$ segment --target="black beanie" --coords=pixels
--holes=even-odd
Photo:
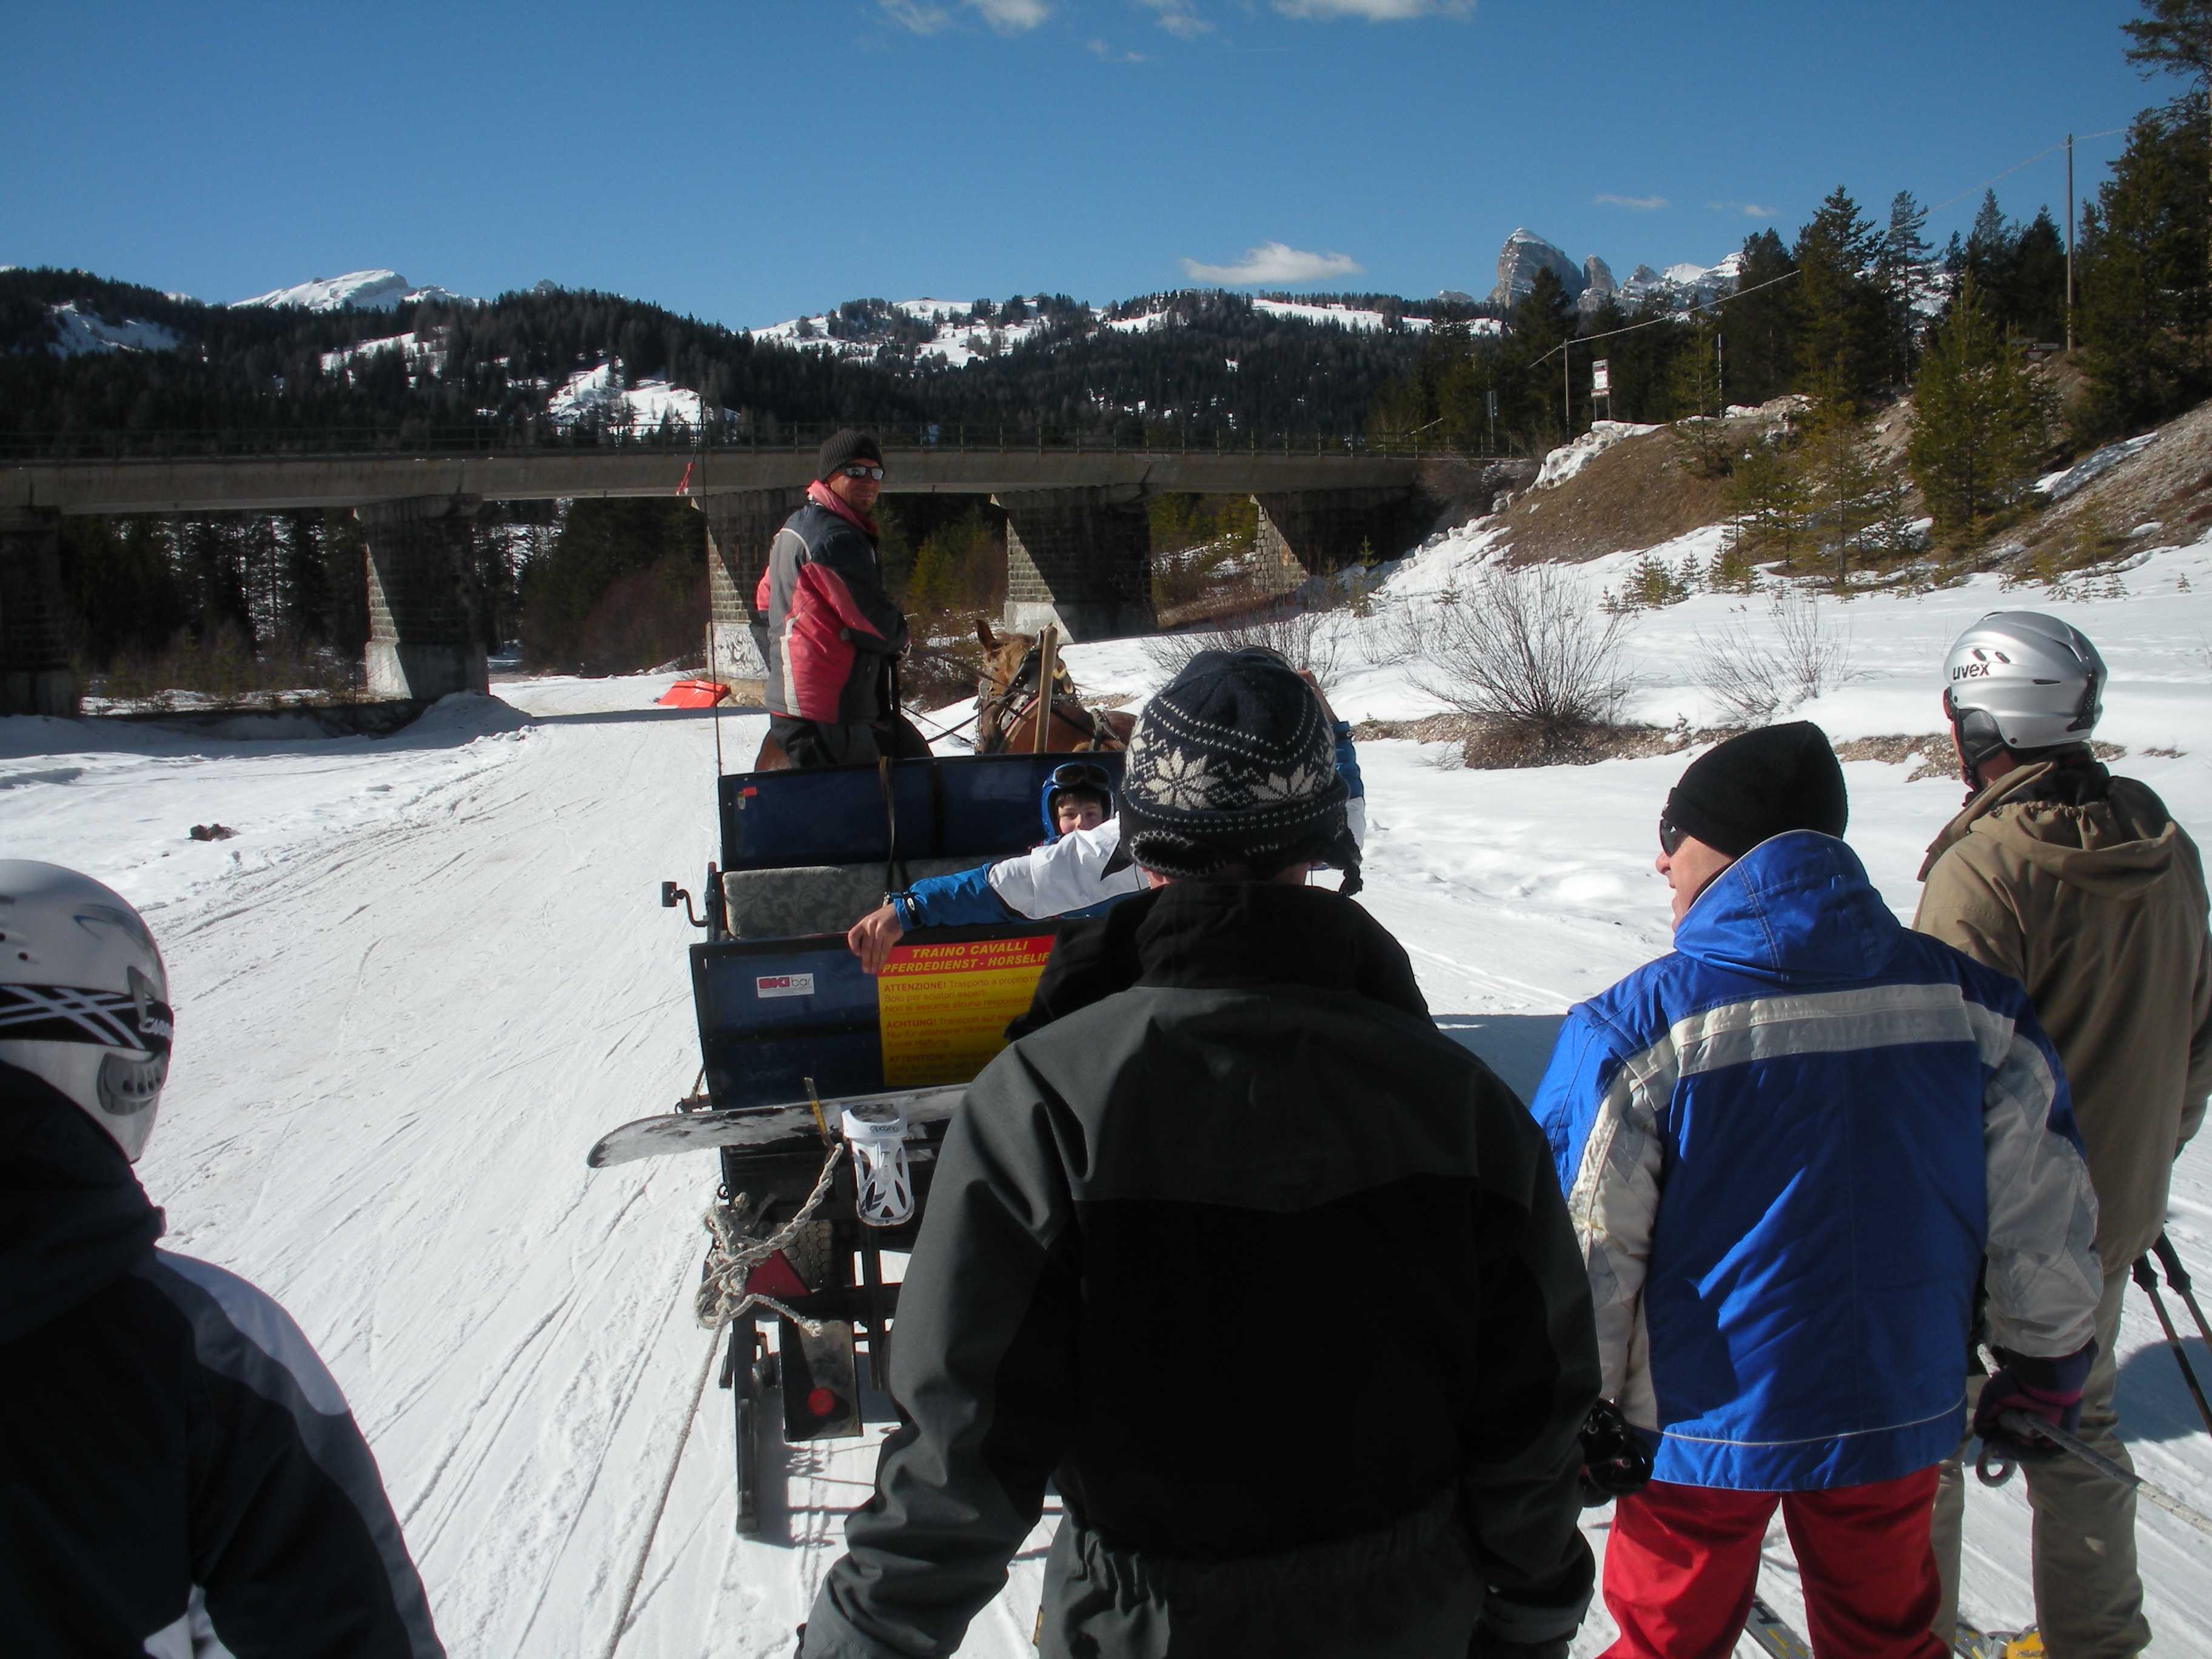
[[[883,455],[874,435],[852,428],[842,428],[824,441],[818,453],[815,479],[826,480],[836,475],[843,465],[855,462],[883,463]]]
[[[1348,791],[1335,766],[1334,734],[1310,687],[1273,652],[1253,649],[1201,652],[1146,705],[1129,745],[1121,793],[1121,848],[1136,864],[1167,876],[1200,879],[1237,865],[1262,880],[1298,862],[1328,862],[1344,871],[1343,892],[1359,890],[1358,853],[1348,832],[1345,805]]]
[[[1740,857],[1768,838],[1793,830],[1810,830],[1840,838],[1847,824],[1846,791],[1840,767],[1824,732],[1811,722],[1797,721],[1745,732],[1720,744],[1690,764],[1668,798],[1663,816],[1668,823],[1731,858]]]

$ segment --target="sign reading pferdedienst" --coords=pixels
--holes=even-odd
[[[884,1083],[886,1088],[965,1082],[1005,1046],[1004,1026],[1027,1009],[1053,944],[1053,933],[931,944],[924,933],[918,942],[896,945],[877,985]]]

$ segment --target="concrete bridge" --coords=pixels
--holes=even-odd
[[[74,713],[79,691],[67,652],[70,620],[60,578],[59,520],[63,515],[352,508],[365,532],[371,633],[365,659],[372,694],[421,699],[487,686],[484,653],[466,570],[474,518],[483,501],[687,495],[706,517],[718,672],[759,672],[746,625],[757,576],[775,531],[804,497],[813,452],[725,448],[675,451],[611,447],[482,453],[33,461],[0,465],[0,713]],[[1416,543],[1443,506],[1519,483],[1527,465],[1450,456],[1374,455],[1334,449],[1131,451],[945,447],[886,450],[885,492],[988,495],[1008,514],[1008,626],[1029,630],[1050,620],[1079,641],[1143,632],[1153,626],[1147,497],[1168,492],[1249,495],[1259,504],[1262,561],[1290,581],[1349,562],[1364,544],[1393,557]]]

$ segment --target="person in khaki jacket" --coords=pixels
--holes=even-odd
[[[2096,1319],[2097,1354],[2081,1398],[2081,1438],[2124,1466],[2114,1402],[2119,1313],[2130,1267],[2162,1233],[2172,1161],[2202,1121],[2212,1082],[2212,952],[2205,880],[2197,848],[2147,786],[2109,773],[2089,751],[2107,671],[2090,641],[2058,618],[2025,611],[1990,613],[1960,636],[1947,657],[1945,703],[1971,799],[1929,849],[1916,927],[2021,981],[2063,1062],[2100,1213],[2095,1246],[2106,1279]],[[2033,1582],[2039,1626],[2050,1659],[2122,1659],[2150,1643],[2136,1559],[2133,1492],[2069,1456],[2023,1464],[2034,1512]],[[1948,1640],[1955,1626],[1964,1486],[1958,1458],[1943,1469],[1933,1534],[1944,1592],[1936,1633]]]

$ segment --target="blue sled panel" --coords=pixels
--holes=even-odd
[[[690,946],[695,1003],[708,1095],[714,1109],[789,1104],[807,1100],[807,1079],[821,1100],[883,1091],[885,1083],[877,981],[864,972],[840,934],[783,939],[727,941]],[[1036,937],[1042,929],[1034,923],[920,930],[907,937],[908,945],[945,945],[975,941]]]
[[[894,854],[890,822],[896,823],[897,858],[973,858],[980,862],[1026,850],[1042,836],[1039,798],[1046,779],[1057,766],[1072,763],[1097,764],[1118,792],[1123,757],[1118,751],[1093,754],[1018,754],[896,762],[890,768],[892,803],[887,811],[878,769],[872,765],[730,775],[718,781],[724,869],[745,870],[887,862]]]

